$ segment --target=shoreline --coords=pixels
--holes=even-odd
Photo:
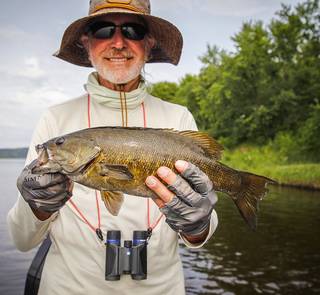
[[[299,189],[303,190],[314,191],[320,191],[320,186],[318,185],[299,184],[283,183],[279,182],[276,184],[269,184],[273,186],[283,187]]]

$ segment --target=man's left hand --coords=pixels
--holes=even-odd
[[[146,181],[147,186],[157,194],[159,198],[154,200],[159,207],[161,211],[166,217],[166,221],[173,230],[182,234],[191,242],[204,240],[207,235],[210,222],[211,213],[217,200],[217,196],[213,190],[213,186],[207,175],[196,166],[188,162],[178,160],[175,164],[175,166],[180,175],[175,174],[172,170],[167,167],[160,167],[157,171],[158,176],[169,186],[165,186],[157,177],[149,176]]]

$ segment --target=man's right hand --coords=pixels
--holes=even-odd
[[[34,160],[24,168],[17,180],[17,186],[22,196],[32,209],[37,217],[42,220],[46,219],[53,213],[59,210],[69,199],[72,195],[73,182],[66,176],[60,173],[51,173],[40,175],[32,173],[32,168],[36,166],[37,160]]]

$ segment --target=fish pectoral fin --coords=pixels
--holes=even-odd
[[[104,191],[100,191],[101,197],[107,209],[112,215],[117,216],[119,212],[121,207],[124,200],[124,197],[122,192],[114,191],[116,192]]]
[[[132,174],[129,170],[127,166],[121,165],[115,165],[103,163],[100,163],[100,174],[101,176],[105,176],[116,179],[121,180],[131,180],[133,179],[133,175]]]

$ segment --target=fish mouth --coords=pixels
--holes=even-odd
[[[56,173],[61,172],[62,168],[58,163],[49,160],[47,163],[42,163],[38,161],[38,162],[35,167],[32,168],[31,172],[34,174],[38,174],[40,175],[50,173]]]
[[[38,145],[37,144],[36,149],[38,156],[36,165],[32,168],[31,172],[35,174],[39,174],[53,173],[60,172],[62,168],[59,164],[52,160],[51,154],[49,153],[47,148],[43,145]]]

